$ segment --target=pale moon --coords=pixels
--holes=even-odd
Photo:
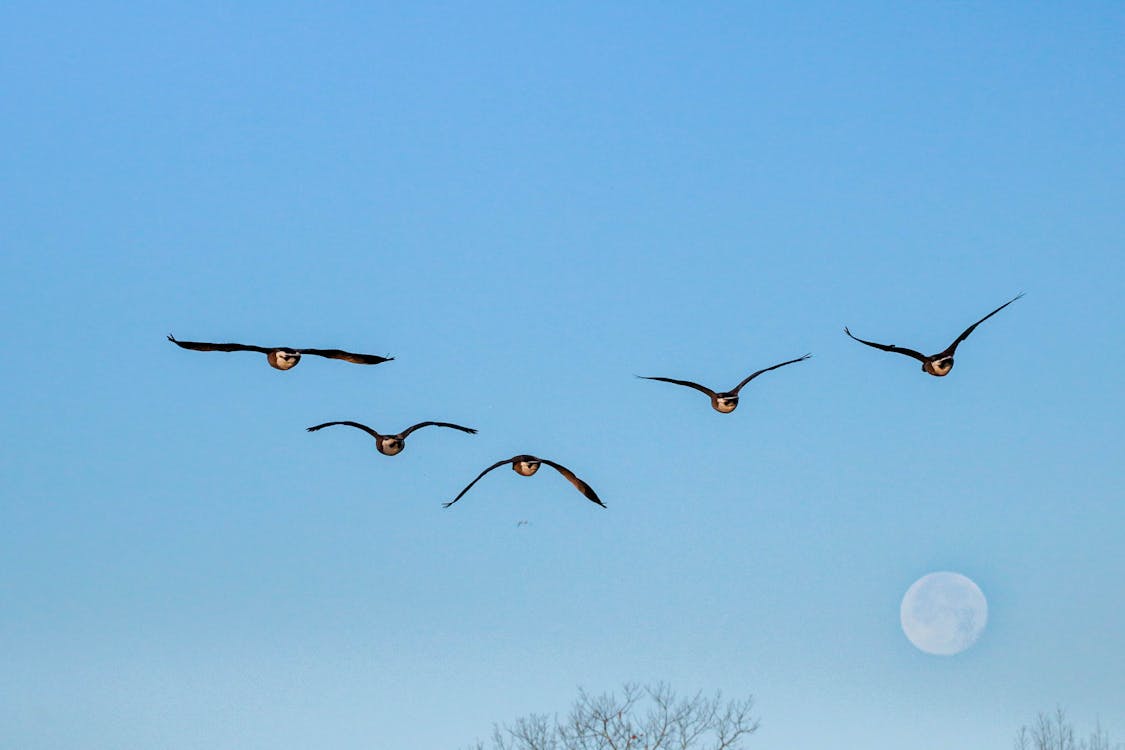
[[[955,572],[934,572],[921,577],[909,587],[901,602],[900,618],[903,631],[914,646],[927,653],[937,655],[954,655],[967,649],[978,640],[986,625],[988,614],[987,602],[981,590],[971,579]]]

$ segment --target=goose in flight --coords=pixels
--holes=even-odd
[[[661,377],[637,376],[645,379],[666,382],[689,387],[706,394],[711,400],[712,408],[721,413],[729,413],[734,411],[737,407],[739,399],[739,391],[748,383],[763,373],[810,358],[812,354],[806,354],[801,357],[774,365],[754,372],[749,375],[730,391],[718,392],[694,382]]]
[[[529,455],[519,455],[497,462],[483,471],[452,500],[442,505],[447,508],[462,498],[480,479],[493,470],[507,464],[511,464],[513,470],[522,476],[531,476],[537,472],[541,464],[545,464],[553,468],[557,471],[581,492],[586,498],[602,507],[606,507],[593,489],[567,468],[555,462]]]
[[[967,328],[944,350],[937,354],[926,356],[917,351],[903,347],[892,345],[881,344],[861,339],[853,335],[846,326],[844,330],[846,334],[853,339],[868,346],[884,351],[897,353],[909,356],[921,362],[923,371],[933,376],[942,377],[950,372],[954,364],[954,354],[959,344],[967,338],[980,324],[1025,295],[1022,292],[1015,297],[994,310]]]
[[[376,447],[379,452],[388,456],[396,455],[404,450],[406,437],[416,430],[428,426],[436,426],[456,429],[471,434],[477,434],[476,429],[466,427],[450,423],[428,421],[416,424],[398,434],[390,435],[381,434],[366,425],[352,421],[333,421],[306,428],[308,432],[314,432],[329,426],[342,425],[354,427],[366,432],[376,440]]]
[[[281,347],[263,347],[231,343],[214,343],[179,341],[169,334],[167,339],[182,348],[198,351],[250,351],[266,354],[269,365],[275,369],[286,370],[293,368],[298,364],[303,354],[343,360],[351,363],[371,365],[393,360],[393,357],[383,357],[375,355],[358,354],[336,349],[320,349]]]

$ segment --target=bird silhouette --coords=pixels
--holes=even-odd
[[[754,372],[749,375],[730,391],[717,392],[707,387],[691,381],[673,379],[665,377],[643,376],[636,376],[641,378],[675,384],[692,388],[705,394],[710,398],[712,407],[717,411],[724,414],[732,412],[737,408],[739,401],[739,392],[743,387],[763,373],[810,358],[812,354],[806,354],[801,357],[774,365]]]
[[[182,348],[197,351],[220,351],[225,352],[248,351],[266,354],[269,365],[277,370],[289,370],[299,363],[302,355],[313,355],[360,364],[371,365],[393,360],[393,357],[384,357],[373,355],[353,353],[337,349],[321,349],[282,347],[263,347],[233,343],[213,343],[181,341],[169,334],[166,339]]]
[[[927,356],[915,350],[894,345],[887,345],[861,339],[853,335],[847,326],[844,330],[849,337],[865,345],[884,351],[901,354],[914,358],[922,363],[921,369],[932,376],[943,377],[950,372],[954,364],[954,354],[959,344],[963,341],[982,323],[1006,307],[1024,296],[1022,292],[1015,297],[997,308],[967,328],[944,350],[936,354]]]
[[[586,498],[600,506],[606,507],[592,488],[567,468],[550,460],[529,455],[521,454],[508,459],[501,460],[484,470],[452,500],[443,504],[446,509],[459,500],[484,476],[495,469],[506,464],[511,464],[513,470],[522,476],[531,476],[537,472],[541,464],[545,464],[553,468],[557,471],[581,492]]]
[[[436,426],[450,428],[472,434],[476,434],[478,430],[450,423],[427,421],[416,424],[397,434],[390,435],[382,434],[363,424],[352,421],[333,421],[306,428],[308,432],[314,432],[329,426],[340,425],[350,426],[365,431],[376,440],[376,447],[379,452],[385,455],[392,456],[396,455],[404,450],[406,437],[416,430],[429,426]]]

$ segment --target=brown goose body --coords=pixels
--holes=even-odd
[[[739,401],[739,395],[735,392],[724,392],[711,396],[711,400],[712,408],[721,413],[731,413],[737,408]]]
[[[376,440],[376,447],[377,451],[384,455],[391,456],[396,455],[404,450],[405,446],[405,440],[396,434],[395,436],[379,436]]]
[[[525,477],[534,475],[540,469],[541,462],[530,456],[520,456],[512,460],[512,469],[518,474]]]
[[[286,370],[290,369],[298,364],[302,354],[297,350],[275,349],[267,352],[267,361],[270,366],[279,370]]]

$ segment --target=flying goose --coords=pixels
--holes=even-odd
[[[376,439],[376,449],[384,455],[393,456],[401,452],[405,446],[405,439],[415,430],[429,426],[435,426],[451,428],[475,435],[478,430],[450,423],[428,421],[416,424],[395,435],[384,435],[363,424],[352,421],[333,421],[306,428],[308,432],[314,432],[326,427],[337,425],[345,425],[357,428],[366,432]]]
[[[942,377],[950,372],[954,364],[954,354],[959,344],[964,340],[982,323],[1015,301],[1023,297],[1025,293],[1021,293],[971,325],[954,340],[952,344],[940,353],[928,356],[914,350],[898,346],[881,344],[861,339],[853,335],[846,326],[844,330],[846,334],[853,339],[865,345],[885,351],[907,355],[922,362],[921,370],[933,376]]]
[[[713,408],[720,413],[729,413],[734,411],[737,407],[739,399],[739,391],[748,383],[763,373],[810,358],[810,353],[796,359],[780,363],[754,372],[741,381],[738,385],[729,391],[723,392],[716,392],[702,385],[689,381],[660,377],[636,376],[641,378],[676,384],[693,388],[709,396]]]
[[[263,347],[231,343],[212,343],[179,341],[169,334],[166,339],[183,348],[198,351],[250,351],[266,354],[269,365],[275,369],[286,370],[293,368],[298,364],[303,354],[313,355],[342,360],[353,363],[372,365],[392,360],[395,358],[353,353],[337,349],[298,349],[290,347]]]
[[[555,469],[581,492],[586,498],[602,507],[606,507],[592,488],[565,467],[552,461],[529,455],[519,455],[497,462],[483,471],[451,501],[444,503],[443,507],[447,508],[462,498],[480,479],[493,470],[503,465],[511,463],[513,471],[522,476],[531,476],[537,472],[541,464],[545,464]]]

